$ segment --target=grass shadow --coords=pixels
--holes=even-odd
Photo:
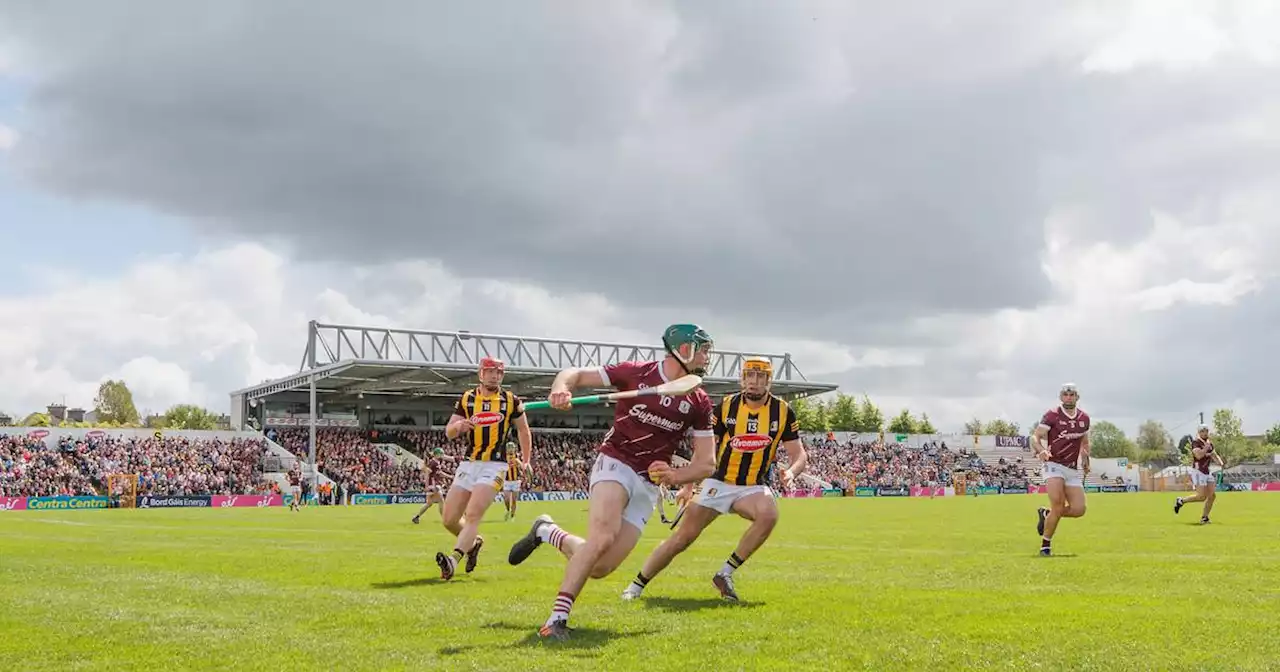
[[[1062,554],[1055,553],[1049,556],[1041,556],[1037,553],[1035,557],[1040,558],[1042,557],[1051,559],[1056,558],[1076,558],[1077,554],[1072,553],[1068,553]]]
[[[767,605],[765,602],[753,602],[741,601],[736,603],[726,601],[720,598],[684,598],[651,597],[642,599],[645,607],[674,612],[687,612],[721,608],[754,608]]]
[[[377,582],[370,584],[373,589],[396,589],[443,583],[445,582],[437,576],[435,577],[425,577],[403,581]]]
[[[553,646],[560,649],[597,649],[615,640],[646,636],[657,634],[658,630],[649,630],[625,632],[611,629],[595,628],[573,628],[569,638],[562,641],[544,641],[537,635],[537,626],[499,622],[482,626],[486,629],[505,630],[528,633],[520,640],[512,644],[508,648],[522,648],[536,646]],[[440,650],[441,655],[456,655],[474,647],[466,646],[462,647],[447,647]]]
[[[389,589],[398,589],[449,583],[454,583],[455,581],[446,582],[438,576],[432,576],[400,581],[375,582],[370,584],[371,588],[382,590]],[[487,578],[468,577],[467,582],[469,583],[477,581],[483,583],[487,582]]]

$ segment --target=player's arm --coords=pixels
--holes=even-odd
[[[530,468],[532,457],[532,435],[527,416],[524,411],[523,402],[517,399],[513,422],[517,432],[517,435],[521,450],[522,465],[526,470]]]
[[[597,367],[577,367],[561,370],[554,379],[550,391],[572,391],[583,387],[592,388],[601,388],[610,386],[601,369]]]
[[[800,428],[797,416],[792,408],[788,407],[782,437],[782,448],[787,456],[789,465],[785,472],[786,478],[784,482],[788,484],[804,472],[807,465],[807,453],[800,435]]]
[[[1210,454],[1214,460],[1221,468],[1225,469],[1225,463],[1223,459],[1216,450]]]
[[[1090,436],[1086,433],[1081,439],[1080,454],[1078,460],[1079,467],[1087,473],[1089,469],[1090,457],[1090,446],[1091,448]]]
[[[1205,448],[1195,447],[1193,443],[1192,453],[1194,458],[1198,459],[1202,459],[1205,455]]]
[[[474,427],[466,417],[455,412],[451,417],[446,426],[445,431],[447,439],[452,440],[464,433],[471,430]]]
[[[455,407],[445,429],[447,439],[452,440],[456,438],[463,433],[472,430],[473,426],[467,417],[463,402],[465,395],[455,403]]]
[[[1037,427],[1032,436],[1032,441],[1036,456],[1043,461],[1047,461],[1050,456],[1047,446],[1047,438],[1049,429],[1048,420],[1049,420],[1047,415]]]
[[[671,475],[668,481],[668,485],[682,485],[695,483],[704,479],[715,473],[716,466],[715,459],[715,442],[714,435],[708,430],[695,430],[692,440],[692,458],[689,463],[681,467],[671,470]]]
[[[781,445],[786,454],[788,459],[789,465],[785,471],[789,473],[791,479],[803,474],[807,466],[807,452],[803,444],[803,440],[799,438],[791,441],[786,441]]]

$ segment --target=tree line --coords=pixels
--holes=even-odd
[[[1090,434],[1091,455],[1101,458],[1127,458],[1140,464],[1188,464],[1190,460],[1189,442],[1194,436],[1194,429],[1176,439],[1160,422],[1149,420],[1140,425],[1136,437],[1131,440],[1119,427],[1105,420],[1093,424]],[[1211,440],[1228,468],[1246,463],[1270,462],[1275,454],[1280,454],[1280,423],[1275,424],[1261,437],[1249,438],[1243,433],[1241,419],[1232,409],[1215,409],[1212,415]]]
[[[938,434],[937,430],[926,413],[922,412],[917,416],[909,409],[904,409],[888,420],[879,407],[864,394],[860,399],[838,392],[834,397],[823,399],[819,397],[801,398],[791,402],[803,431],[810,432],[835,431],[865,433],[875,433],[881,431],[897,434]],[[964,424],[963,433],[1002,436],[1019,436],[1021,432],[1019,425],[1002,419],[996,419],[984,422],[975,418]]]
[[[75,422],[65,421],[58,426],[74,428],[135,428],[209,430],[217,429],[219,415],[195,404],[178,404],[171,407],[164,413],[158,416],[144,418],[136,408],[131,391],[124,380],[107,380],[100,384],[94,403],[93,412],[95,416],[95,422]],[[27,415],[19,422],[19,426],[48,427],[56,423],[47,412],[34,412]]]

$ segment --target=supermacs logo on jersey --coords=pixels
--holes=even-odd
[[[647,410],[647,405],[643,404],[636,404],[629,409],[629,416],[644,424],[659,427],[671,431],[678,431],[684,429],[685,422],[674,421],[651,412]]]

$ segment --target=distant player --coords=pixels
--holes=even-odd
[[[1077,386],[1068,382],[1060,388],[1060,406],[1045,413],[1033,436],[1034,451],[1044,463],[1044,471],[1051,507],[1039,509],[1037,530],[1042,538],[1040,556],[1051,556],[1051,541],[1061,518],[1080,518],[1086,513],[1086,504],[1082,472],[1088,474],[1090,417],[1077,406],[1079,396]]]
[[[528,464],[532,456],[532,435],[519,397],[501,387],[506,365],[500,360],[487,357],[480,360],[479,386],[465,392],[458,401],[446,428],[447,439],[469,434],[470,444],[463,462],[459,464],[443,506],[442,516],[444,527],[457,537],[455,547],[451,554],[437,552],[436,559],[443,580],[451,580],[456,573],[457,564],[466,556],[466,573],[474,572],[484,540],[477,531],[485,513],[494,500],[498,485],[507,468],[506,437],[513,425],[516,429],[524,463]]]
[[[502,487],[504,502],[506,509],[504,520],[508,521],[514,519],[516,515],[517,504],[522,487],[522,477],[526,472],[525,465],[520,462],[515,450],[515,443],[507,443],[507,450],[508,465]]]
[[[1174,512],[1176,515],[1185,504],[1204,501],[1201,524],[1206,524],[1210,522],[1209,516],[1216,497],[1216,486],[1214,477],[1210,475],[1210,463],[1214,460],[1221,468],[1225,465],[1209,437],[1209,427],[1203,424],[1198,427],[1198,436],[1191,441],[1193,464],[1191,472],[1192,485],[1197,494],[1191,497],[1178,497],[1175,502]]]
[[[413,524],[419,524],[421,515],[425,514],[433,504],[440,504],[443,515],[444,490],[443,486],[447,483],[448,474],[444,470],[444,465],[453,459],[444,454],[442,449],[436,448],[429,459],[425,460],[422,470],[426,501],[417,513],[412,519]]]
[[[541,543],[548,542],[569,559],[550,617],[539,631],[540,638],[564,639],[569,636],[568,620],[573,603],[589,578],[603,578],[611,574],[632,551],[657,503],[660,485],[673,486],[696,482],[715,472],[713,420],[714,405],[703,389],[697,389],[682,397],[640,397],[617,402],[613,427],[604,437],[590,475],[589,521],[587,539],[567,533],[545,514],[537,518],[528,534],[512,546],[508,560],[513,566],[522,563]],[[691,373],[702,374],[709,360],[712,338],[697,325],[684,324],[669,326],[662,338],[667,355],[659,361],[623,362],[598,368],[574,368],[560,372],[553,383],[548,400],[554,408],[568,411],[573,389],[613,387],[621,391],[654,387]],[[693,459],[685,467],[671,468],[670,461],[685,434],[692,435]]]
[[[299,512],[302,505],[301,475],[300,471],[292,471],[288,473],[289,489],[291,497],[290,510]]]
[[[792,465],[779,474],[783,487],[790,488],[796,476],[803,473],[807,460],[795,411],[784,401],[771,395],[772,365],[766,358],[748,358],[742,366],[742,391],[723,399],[716,414],[717,466],[714,474],[701,483],[701,492],[683,516],[683,523],[653,551],[636,577],[621,596],[628,600],[640,597],[645,587],[679,554],[686,550],[719,515],[732,512],[751,522],[734,551],[711,580],[723,599],[734,602],[739,600],[732,575],[769,537],[778,520],[778,508],[767,478],[781,445]]]

